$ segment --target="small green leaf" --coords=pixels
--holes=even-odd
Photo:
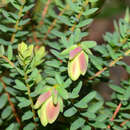
[[[100,102],[94,103],[88,107],[88,112],[92,113],[96,113],[101,107],[102,109],[103,103],[101,100]]]
[[[4,32],[7,32],[8,30],[9,29],[5,26],[0,24],[0,30]]]
[[[74,41],[77,42],[78,42],[82,39],[80,37],[80,33],[81,33],[79,28],[78,27],[75,31],[74,37]]]
[[[58,58],[62,60],[63,58],[61,56],[60,52],[57,51],[53,49],[50,50],[52,54],[53,54]]]
[[[23,12],[27,12],[28,11],[32,8],[33,8],[35,4],[31,4],[31,5],[26,6],[23,8]]]
[[[70,46],[70,47],[66,49],[61,52],[61,55],[65,55],[69,54],[69,52],[77,47],[77,45],[74,45]]]
[[[7,95],[4,94],[0,96],[0,109],[2,109],[6,104],[8,100]]]
[[[19,127],[17,123],[10,123],[10,125],[5,129],[8,130],[19,130]]]
[[[130,86],[128,86],[128,87],[125,91],[124,95],[124,99],[128,100],[130,97]]]
[[[115,91],[122,94],[125,94],[125,90],[122,88],[116,85],[112,84],[109,85],[110,87],[111,88]]]
[[[61,97],[63,97],[63,99],[68,99],[68,94],[67,90],[62,87],[64,86],[60,86],[56,87],[56,88]]]
[[[33,113],[29,110],[30,111],[25,112],[23,116],[22,117],[22,121],[30,119],[33,117]]]
[[[44,63],[47,64],[47,65],[52,67],[59,68],[61,64],[60,61],[56,60],[50,60],[52,61],[48,61]]]
[[[86,19],[86,20],[79,22],[80,23],[76,26],[80,28],[81,27],[85,26],[89,24],[94,20],[91,19]]]
[[[16,37],[21,37],[28,34],[30,32],[26,31],[19,31],[16,33]]]
[[[27,91],[27,88],[24,84],[24,83],[19,80],[15,80],[16,85],[12,86],[15,88],[19,90]]]
[[[97,43],[94,41],[84,41],[82,42],[81,43],[81,47],[85,50],[88,48],[92,48],[96,46]]]
[[[72,107],[68,109],[64,112],[64,116],[66,117],[70,117],[74,115],[77,111],[78,110],[74,107]]]
[[[20,10],[20,5],[16,4],[17,3],[13,0],[10,0],[10,2],[13,6],[14,7],[18,10]]]
[[[83,127],[82,130],[91,130],[91,127],[87,125]]]
[[[97,2],[99,0],[89,0],[89,2],[94,3],[92,2]]]
[[[5,50],[3,45],[1,45],[0,48],[0,56],[3,56],[5,54]]]
[[[106,102],[106,105],[110,107],[116,108],[118,106],[114,103],[110,102]]]
[[[51,85],[55,85],[56,84],[56,80],[53,78],[49,78],[49,77],[45,79],[47,83]]]
[[[125,15],[124,19],[128,24],[130,21],[130,15],[129,8],[127,6]]]
[[[7,87],[6,90],[8,93],[14,96],[16,96],[18,92],[19,91],[17,91],[13,88],[11,87]]]
[[[100,115],[96,118],[97,121],[102,122],[108,118],[110,117],[106,114],[104,113]]]
[[[64,88],[66,88],[70,86],[72,82],[72,80],[68,79],[64,82]]]
[[[85,113],[81,113],[82,116],[87,117],[90,119],[95,119],[96,117],[97,116],[93,113],[87,112],[83,112]]]
[[[63,23],[66,25],[72,26],[72,25],[68,17],[63,16],[59,16],[58,19]]]
[[[120,127],[116,125],[113,126],[114,130],[123,130],[122,127]]]
[[[109,56],[108,49],[107,51],[106,45],[98,45],[94,47],[94,50],[100,52],[98,53],[102,54],[103,57],[105,57]]]
[[[80,90],[82,86],[82,82],[80,81],[77,86],[73,89],[72,93],[70,93],[69,98],[77,98],[79,95]]]
[[[121,113],[121,116],[125,118],[130,119],[130,114],[126,113]]]
[[[88,107],[87,103],[88,103],[96,96],[96,92],[95,91],[90,93],[84,97],[78,102],[75,104],[73,104],[77,107],[82,108],[87,108]]]
[[[55,73],[55,78],[58,84],[62,86],[63,82],[62,78],[59,73]]]
[[[65,36],[62,36],[61,39],[61,43],[63,44],[65,48],[69,48],[70,46],[68,43],[68,41]]]
[[[30,76],[30,79],[36,82],[37,83],[39,83],[42,79],[41,75],[38,69],[36,68],[34,68]]]
[[[11,60],[12,60],[13,54],[13,50],[11,45],[9,45],[8,48],[8,59]]]
[[[112,58],[113,59],[115,60],[118,56],[117,55],[114,51],[110,45],[107,45],[107,47],[109,54]]]
[[[24,130],[34,130],[35,128],[35,124],[31,122],[32,123],[27,124],[23,129]]]
[[[97,128],[104,129],[108,127],[105,125],[105,123],[97,121],[98,122],[96,122],[92,124],[90,124]]]
[[[18,107],[23,108],[28,106],[32,103],[27,99],[22,97],[16,97],[20,102],[18,105]]]
[[[9,118],[9,116],[12,112],[12,110],[10,106],[7,106],[2,112],[1,117],[2,119],[6,119],[8,116]]]
[[[51,33],[56,36],[59,37],[63,37],[65,35],[63,33],[56,30],[52,30]]]
[[[7,10],[2,10],[2,13],[6,19],[7,19],[9,23],[16,23],[16,21],[12,18],[10,17],[9,12],[5,11]]]
[[[102,68],[103,62],[101,58],[96,56],[91,55],[89,56],[92,63],[98,70],[101,70],[103,67]]]
[[[87,10],[82,14],[86,16],[87,14],[87,16],[93,14],[94,13],[99,9],[97,8],[92,8]]]
[[[130,128],[130,121],[127,121],[126,124],[127,127]]]
[[[86,103],[89,103],[92,99],[96,97],[96,91],[92,91],[94,92],[90,92],[86,97]]]
[[[20,26],[27,24],[30,20],[30,18],[28,18],[24,20],[20,20],[19,25]]]
[[[70,130],[76,130],[83,126],[85,122],[86,121],[82,118],[78,118],[78,119],[74,121],[71,125]]]

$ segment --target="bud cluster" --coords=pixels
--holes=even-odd
[[[39,108],[38,113],[38,115],[40,119],[43,126],[45,126],[49,123],[52,124],[57,118],[60,112],[62,112],[63,108],[63,102],[61,98],[58,94],[57,90],[54,88],[53,88],[48,91],[42,94],[38,97],[38,100],[37,100],[35,105],[34,108],[37,109]]]

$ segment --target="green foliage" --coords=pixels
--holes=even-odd
[[[100,0],[53,0],[55,1],[43,0],[0,0],[0,76],[0,130],[17,130],[21,129],[25,130],[56,129],[66,129],[75,130],[80,129],[84,130],[99,129],[106,129],[110,127],[114,130],[118,130],[122,129],[125,130],[130,129],[130,79],[121,81],[119,85],[115,84],[110,79],[108,68],[114,66],[122,66],[129,75],[130,73],[130,67],[124,62],[120,60],[125,56],[130,56],[130,13],[127,7],[125,16],[118,21],[114,21],[114,32],[112,33],[106,32],[103,38],[106,43],[101,45],[92,40],[84,40],[84,37],[88,36],[88,26],[91,24],[102,5]],[[53,89],[54,87],[58,93],[58,97],[53,94],[52,95],[54,106],[59,102],[61,106],[60,114],[53,125],[49,125],[43,127],[34,106],[38,96]],[[68,74],[68,62],[70,59],[70,52],[79,47],[79,45],[88,57],[87,72],[83,75],[79,77],[76,81],[72,81]],[[92,86],[96,86],[103,81],[105,81],[113,91],[110,101],[105,101],[98,91],[93,90]],[[113,114],[116,110],[117,114],[113,118]]]

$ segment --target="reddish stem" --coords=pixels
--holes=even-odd
[[[117,107],[111,119],[109,120],[112,121],[113,121],[120,109],[122,105],[121,102]]]
[[[122,105],[120,102],[116,109],[111,118],[110,121],[113,121],[120,109]],[[109,125],[106,127],[110,129],[112,127]]]
[[[125,125],[128,121],[129,120],[126,120],[119,125],[121,126]]]
[[[48,0],[46,3],[45,8],[43,10],[42,15],[42,19],[39,24],[42,25],[44,24],[44,20],[45,16],[47,13],[49,5],[51,2],[51,0]]]
[[[13,113],[16,119],[16,120],[22,129],[22,125],[20,120],[17,114],[15,107],[10,98],[10,94],[6,91],[6,87],[7,88],[5,83],[4,82],[0,76],[0,81],[2,84],[5,92],[8,98],[8,101],[11,107]]]

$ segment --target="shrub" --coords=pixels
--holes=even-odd
[[[122,66],[130,74],[130,67],[126,63],[122,61],[123,57],[130,55],[130,17],[129,10],[127,7],[125,17],[114,23],[115,31],[112,33],[105,33],[104,38],[105,44],[98,45],[96,41],[84,40],[84,37],[88,36],[88,28],[99,11],[104,1],[94,0],[54,0],[56,1],[48,0],[4,0],[0,1],[0,74],[0,130],[17,130],[21,129],[25,130],[56,129],[69,129],[73,130],[80,129],[84,130],[99,129],[104,129],[125,130],[130,129],[130,79],[121,81],[119,85],[114,84],[114,82],[110,80],[109,68],[115,66]],[[96,91],[92,88],[103,81],[106,82],[113,91],[111,96],[111,100],[107,101]]]

